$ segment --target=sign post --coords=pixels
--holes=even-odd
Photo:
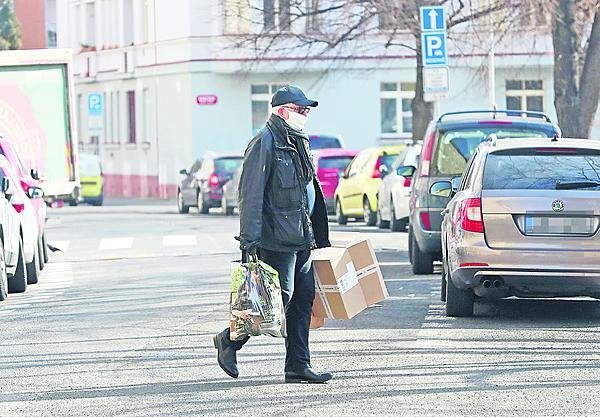
[[[424,98],[427,101],[436,101],[448,98],[449,85],[446,22],[445,8],[441,6],[425,6],[420,8],[421,38],[423,68]]]

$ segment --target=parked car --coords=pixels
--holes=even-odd
[[[238,191],[239,183],[242,171],[242,165],[236,171],[231,179],[224,184],[223,188],[223,192],[222,209],[225,215],[231,215],[235,212],[233,211],[238,208]]]
[[[190,170],[183,169],[179,172],[184,176],[178,187],[177,200],[178,198],[178,208],[180,213],[188,213],[191,206],[197,207],[200,213],[207,214],[210,208],[221,207],[223,195],[223,185],[230,180],[235,172],[241,165],[243,161],[243,157],[238,155],[224,156],[217,156],[212,154],[206,156],[201,160],[196,161],[193,165]]]
[[[469,316],[473,314],[474,295],[485,298],[590,296],[600,299],[600,143],[596,141],[564,139],[492,139],[478,147],[461,180],[455,178],[453,182],[444,180],[433,183],[430,191],[433,196],[447,198],[454,195],[445,212],[442,228],[442,240],[444,272],[441,283],[446,296],[446,311],[449,316]]]
[[[450,198],[431,196],[428,190],[433,183],[442,180],[448,180],[463,173],[469,159],[479,144],[494,133],[498,138],[511,137],[518,141],[526,137],[552,138],[561,134],[560,130],[545,114],[537,112],[519,112],[519,116],[513,111],[482,110],[478,111],[447,113],[430,123],[424,138],[423,148],[418,168],[414,176],[410,202],[409,235],[409,256],[414,274],[424,274],[433,273],[433,260],[441,260],[441,213]],[[507,115],[499,118],[500,114]]]
[[[407,145],[397,145],[388,147],[366,149],[358,153],[344,172],[334,194],[337,220],[340,225],[346,224],[349,218],[364,219],[368,226],[376,225],[377,218],[377,194],[381,180],[381,167],[385,166],[388,170],[398,155],[405,149]]]
[[[103,203],[103,177],[101,163],[100,159],[97,155],[80,153],[79,156],[80,182],[81,186],[81,193],[80,195],[84,203],[90,204],[94,206],[101,206]]]
[[[30,188],[38,188],[42,186],[39,175],[38,170],[27,166],[22,156],[14,146],[12,141],[4,137],[0,137],[0,155],[2,155],[7,159],[15,174],[18,182],[24,193],[28,195]],[[38,260],[41,270],[48,261],[48,251],[46,241],[45,228],[47,216],[47,207],[43,198],[35,198],[31,200],[35,213],[38,228],[39,240],[39,254]]]
[[[412,176],[416,170],[422,147],[419,143],[407,147],[396,159],[388,172],[384,165],[382,168],[382,180],[378,193],[378,220],[380,229],[390,227],[392,231],[405,231],[408,223],[409,215],[409,203],[412,180]]]
[[[10,187],[10,180],[0,173],[0,226],[1,230],[0,239],[0,301],[4,301],[8,295],[9,289],[9,277],[15,277],[17,268],[20,262],[21,268],[19,278],[10,279],[10,289],[14,291],[20,287],[26,289],[27,283],[25,264],[22,251],[22,240],[20,236],[20,223],[19,216],[8,200],[11,198],[9,191]]]
[[[11,165],[4,155],[0,155],[0,175],[9,179],[9,185],[7,195],[8,199],[14,210],[18,214],[19,224],[20,247],[14,275],[8,279],[8,284],[9,292],[22,292],[26,290],[28,284],[34,284],[38,282],[40,268],[39,257],[42,256],[40,242],[41,238],[36,217],[36,212],[32,201],[43,199],[43,192],[41,188],[33,186],[28,188],[27,195],[23,190],[16,174]]]
[[[313,151],[322,149],[343,148],[344,146],[342,138],[338,136],[328,135],[323,135],[313,134],[309,135],[309,139],[310,147]]]
[[[317,171],[317,175],[322,187],[328,213],[335,213],[335,203],[334,201],[335,191],[338,185],[340,176],[348,166],[355,156],[357,155],[358,151],[342,149],[321,149],[313,152],[315,167]]]

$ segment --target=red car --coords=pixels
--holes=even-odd
[[[9,139],[0,136],[0,155],[3,155],[9,163],[19,182],[21,188],[27,195],[32,187],[36,188],[40,186],[39,176],[36,169],[27,169],[21,157]],[[46,244],[45,228],[46,214],[47,206],[42,198],[34,198],[30,200],[34,208],[40,242],[41,255],[39,258],[40,268],[43,269],[44,263],[48,261],[48,254]]]
[[[359,151],[336,148],[329,149],[313,150],[315,166],[317,170],[317,175],[321,184],[328,212],[335,213],[334,200],[334,194],[338,184],[340,173],[344,171]]]

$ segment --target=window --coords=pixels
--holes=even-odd
[[[271,111],[270,101],[273,94],[280,88],[281,88],[287,84],[260,84],[251,86],[252,102],[252,132],[255,134],[264,127],[265,123],[268,118]]]
[[[95,12],[95,3],[84,3],[85,11],[86,25],[85,42],[84,40],[85,45],[92,47],[92,46],[96,46],[96,39],[95,37],[96,33],[96,29],[95,25],[96,21]]]
[[[123,46],[129,46],[134,44],[134,19],[133,0],[124,0],[123,9]]]
[[[382,82],[380,86],[381,131],[382,134],[390,136],[409,136],[412,132],[412,101],[414,97],[415,83],[410,83]]]
[[[539,111],[543,111],[544,108],[543,103],[544,93],[542,80],[506,80],[506,106],[508,110]]]
[[[110,113],[110,120],[107,128],[106,143],[120,143],[120,131],[121,133],[120,124],[120,91],[111,91],[110,94],[110,99],[109,106],[106,111]]]
[[[291,9],[290,0],[263,0],[263,28],[265,32],[278,31],[283,32],[290,31],[291,27]]]
[[[127,91],[128,116],[128,143],[132,144],[136,144],[136,120],[135,91]]]

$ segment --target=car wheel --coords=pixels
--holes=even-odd
[[[5,257],[4,248],[2,243],[0,240],[0,301],[6,300],[8,293],[8,278],[6,270]]]
[[[391,230],[394,232],[401,232],[406,230],[407,222],[406,220],[402,219],[397,219],[396,216],[394,206],[392,201],[392,205],[391,212],[392,210]]]
[[[222,211],[226,216],[230,216],[233,215],[234,211],[234,208],[230,206],[227,205],[227,199],[225,195],[223,195],[221,205]]]
[[[337,223],[340,225],[346,225],[348,221],[348,219],[343,213],[341,203],[339,199],[337,199],[336,202],[336,209]]]
[[[189,213],[189,206],[184,205],[183,196],[181,192],[182,191],[178,191],[177,197],[178,211],[181,214],[185,214]]]
[[[371,208],[368,198],[365,195],[363,203],[363,210],[364,222],[365,220],[367,226],[375,226],[377,222],[377,213],[372,211]]]
[[[40,271],[44,269],[45,265],[45,263],[43,253],[43,239],[41,235],[38,240],[38,257],[39,269]]]
[[[433,259],[430,253],[426,253],[421,251],[419,247],[413,232],[412,231],[409,233],[410,245],[410,261],[412,266],[412,270],[415,275],[433,274]]]
[[[36,245],[34,249],[34,256],[31,262],[27,263],[27,284],[37,284],[39,279],[39,275],[40,271],[38,258],[39,254],[39,247]]]
[[[20,238],[18,259],[17,266],[14,276],[8,278],[8,287],[9,293],[21,293],[26,291],[27,287],[27,273],[23,249],[23,245],[22,238]]]
[[[42,236],[42,254],[45,265],[46,264],[49,262],[49,256],[48,247],[46,242],[46,238],[45,231]]]
[[[382,220],[381,216],[381,212],[378,208],[377,215],[377,224],[380,230],[381,229],[388,229],[390,226],[390,221]]]
[[[204,214],[208,214],[209,212],[209,207],[205,201],[204,202],[203,194],[199,191],[198,190],[197,197],[197,206],[199,213]]]
[[[455,286],[452,280],[450,273],[448,271],[446,282],[446,315],[450,317],[469,317],[473,315],[474,305],[474,295],[472,289],[462,290]]]
[[[446,298],[447,288],[447,268],[444,261],[442,261],[441,285],[440,300],[445,303],[447,296]]]

